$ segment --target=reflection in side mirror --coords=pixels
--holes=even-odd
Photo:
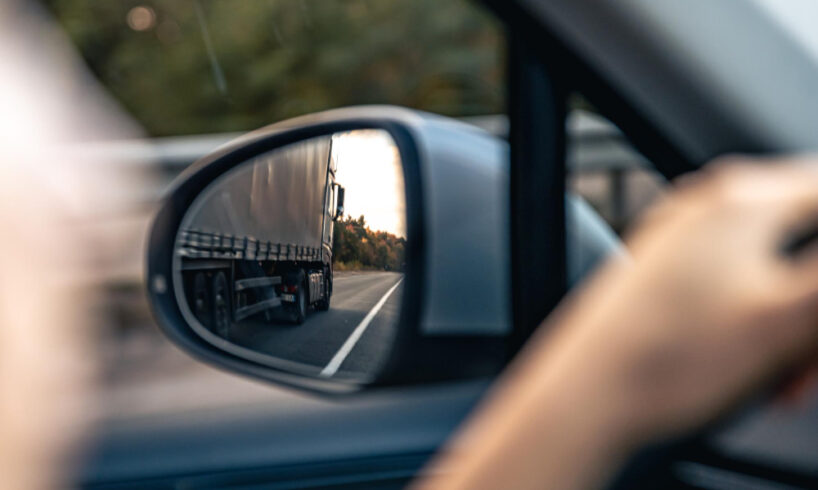
[[[299,117],[254,131],[200,159],[177,180],[153,222],[148,249],[148,293],[156,320],[171,341],[200,360],[235,373],[324,393],[348,393],[372,387],[495,375],[508,360],[511,331],[509,255],[507,143],[469,125],[443,117],[397,107],[363,105]]]
[[[354,130],[300,141],[251,158],[213,181],[195,200],[182,220],[175,247],[175,284],[181,284],[185,294],[179,294],[180,309],[193,330],[210,343],[238,356],[292,371],[326,377],[372,378],[388,355],[400,313],[406,237],[406,219],[403,170],[397,146],[387,132],[380,130]],[[345,199],[345,189],[350,189],[349,199]]]

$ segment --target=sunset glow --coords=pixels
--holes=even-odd
[[[333,154],[337,164],[336,181],[345,187],[345,216],[356,218],[363,215],[370,229],[377,231],[385,231],[401,237],[406,237],[404,184],[402,167],[398,149],[389,134],[382,130],[358,130],[333,136]]]

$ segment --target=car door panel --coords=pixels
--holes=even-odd
[[[255,485],[277,488],[353,487],[358,488],[401,486],[416,473],[432,452],[438,449],[478,400],[488,384],[486,380],[421,388],[395,389],[335,399],[291,397],[284,408],[261,405],[160,417],[148,417],[126,421],[119,420],[101,427],[79,478],[82,487],[94,489],[156,487],[211,488],[251,488]]]

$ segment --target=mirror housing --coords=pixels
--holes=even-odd
[[[163,331],[178,347],[200,360],[229,371],[277,383],[324,393],[349,393],[368,387],[490,376],[500,371],[509,357],[506,340],[511,331],[510,273],[508,251],[508,180],[506,143],[478,128],[451,119],[402,108],[382,106],[365,106],[333,110],[292,119],[254,131],[224,146],[193,164],[175,182],[156,216],[149,238],[147,269],[148,293],[155,318]],[[172,265],[174,245],[183,216],[199,194],[218,177],[252,157],[308,138],[359,129],[380,129],[389,133],[399,150],[404,169],[407,240],[405,252],[406,268],[399,321],[386,363],[372,379],[352,381],[308,376],[232,353],[201,338],[184,319],[177,300],[181,285],[175,283]]]

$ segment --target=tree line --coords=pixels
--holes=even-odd
[[[495,114],[504,111],[504,37],[501,25],[475,2],[464,0],[284,0],[238,1],[228,0],[40,0],[47,6],[97,79],[151,136],[163,136],[249,130],[294,116],[336,107],[361,104],[396,104],[451,116]],[[144,18],[139,26],[130,21],[135,8]]]
[[[334,223],[333,266],[334,270],[372,270],[403,271],[405,264],[405,238],[383,231],[373,231],[366,225],[365,216],[357,218],[347,217]]]

